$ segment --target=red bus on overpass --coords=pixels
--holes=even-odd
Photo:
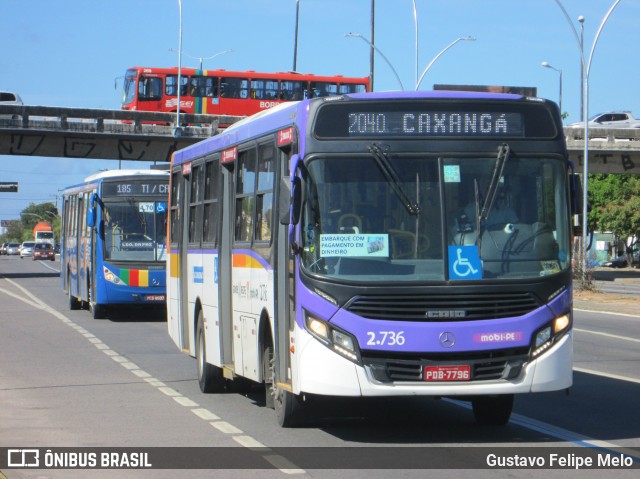
[[[241,116],[248,116],[287,101],[295,101],[310,98],[367,92],[371,90],[369,77],[322,76],[311,74],[301,74],[292,72],[267,73],[252,71],[204,70],[188,68],[181,68],[180,111],[184,113]],[[122,100],[122,109],[165,112],[173,112],[177,111],[178,95],[178,68],[132,67],[126,70]]]

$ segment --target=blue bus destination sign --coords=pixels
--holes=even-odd
[[[168,181],[128,181],[111,182],[104,182],[102,186],[102,194],[105,195],[121,196],[140,195],[168,195]]]
[[[352,137],[376,135],[389,136],[440,136],[485,137],[500,136],[519,137],[524,135],[523,117],[522,113],[508,112],[485,112],[475,111],[469,112],[431,111],[427,112],[413,111],[371,111],[367,112],[349,112],[348,127],[348,135]]]

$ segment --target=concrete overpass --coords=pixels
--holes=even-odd
[[[180,138],[174,135],[176,115],[172,113],[160,113],[114,110],[0,105],[0,155],[59,157],[83,159],[102,159],[168,162],[173,152],[217,133],[219,125],[227,125],[238,121],[241,117],[206,115],[182,115],[182,123],[202,125],[195,127],[184,127]],[[589,132],[589,173],[640,173],[640,129],[593,129]],[[584,130],[579,128],[564,128],[570,157],[575,163],[577,172],[583,172]]]
[[[589,155],[588,172],[593,173],[640,173],[640,129],[621,129],[589,128]],[[584,142],[584,128],[567,128],[565,132],[569,156],[574,162],[579,173],[583,172]]]
[[[162,113],[116,110],[0,105],[0,155],[60,157],[83,159],[103,159],[168,162],[173,152],[217,133],[219,125],[230,125],[243,117],[181,114],[181,123],[199,124],[193,127],[182,127],[181,136],[174,135],[176,115],[172,113]]]

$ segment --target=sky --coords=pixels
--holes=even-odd
[[[414,89],[418,78],[435,57],[459,37],[475,37],[475,41],[459,41],[435,60],[419,87],[430,90],[434,84],[536,86],[538,96],[560,102],[560,72],[541,66],[543,60],[562,72],[562,111],[569,115],[565,123],[580,121],[581,60],[579,16],[584,16],[584,57],[589,66],[589,114],[613,110],[628,110],[640,117],[640,62],[636,51],[640,42],[640,0],[621,0],[608,18],[596,42],[596,35],[614,0],[375,0],[375,46],[380,53],[375,55],[374,90]],[[16,91],[27,105],[120,109],[121,91],[113,86],[129,66],[177,67],[180,18],[179,0],[1,0],[3,21],[0,33],[0,90]],[[326,75],[367,76],[370,70],[368,44],[361,39],[344,37],[348,33],[358,33],[371,41],[371,0],[182,0],[182,65],[198,67],[200,57],[206,58],[229,49],[234,51],[204,61],[204,68],[272,72],[293,70],[296,6],[300,6],[296,71]],[[19,213],[31,203],[53,202],[60,208],[60,191],[103,169],[118,169],[118,161],[8,156],[0,156],[0,181],[19,181],[19,193],[0,193],[0,219],[19,219]],[[122,168],[148,168],[148,163],[122,162]]]

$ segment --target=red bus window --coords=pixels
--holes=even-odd
[[[220,87],[220,96],[227,98],[240,98],[244,99],[249,98],[249,83],[248,79],[244,78],[221,78]]]
[[[311,82],[311,98],[330,96],[334,96],[338,94],[338,87],[337,83],[321,82]]]
[[[285,80],[280,82],[280,94],[279,99],[286,101],[298,101],[302,100],[306,98],[307,82],[299,81],[289,81]]]
[[[169,96],[177,96],[177,75],[167,75],[166,79],[165,94]],[[187,84],[189,80],[187,76],[181,76],[181,96],[187,96],[188,92]]]
[[[277,99],[278,95],[278,80],[260,79],[251,79],[251,99],[268,99],[273,100]]]
[[[140,77],[138,85],[138,96],[140,100],[153,100],[157,101],[162,99],[162,79],[155,77]]]

